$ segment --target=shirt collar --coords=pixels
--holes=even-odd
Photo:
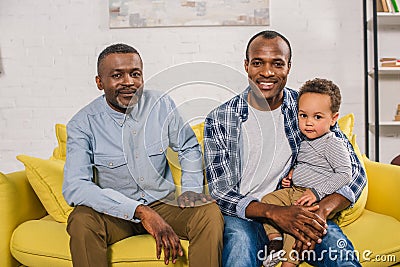
[[[243,119],[243,121],[246,121],[248,117],[248,100],[247,102],[249,92],[250,90],[250,86],[249,86],[240,94],[239,103],[239,107],[243,107],[239,109],[239,114]],[[294,97],[290,94],[290,93],[286,86],[283,90],[283,101],[280,107],[281,110],[284,110],[286,108],[290,108],[291,106],[290,104],[293,100],[290,99]],[[298,101],[295,98],[294,101]]]
[[[105,95],[103,95],[103,105],[106,112],[117,124],[121,127],[125,124],[126,120],[130,117],[135,120],[137,121],[137,115],[138,105],[134,105],[136,106],[128,112],[126,113],[122,113],[115,110],[110,107],[106,100]]]
[[[281,107],[281,109],[288,108],[292,105],[290,105],[291,101],[290,98],[292,98],[294,97],[290,95],[289,90],[285,87],[283,90],[283,101]],[[296,106],[297,104],[297,99],[294,99],[295,102],[296,100]]]
[[[241,119],[242,117],[242,121],[244,122],[247,121],[248,117],[248,103],[247,98],[248,100],[248,95],[250,88],[250,86],[249,86],[239,95],[238,106],[238,114]]]

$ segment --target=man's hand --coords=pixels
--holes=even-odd
[[[309,241],[306,243],[297,239],[293,247],[293,249],[298,251],[300,255],[304,250],[314,250],[316,244],[315,240],[310,240],[312,239],[308,238]],[[326,222],[327,216],[320,207],[315,211],[316,216],[317,215]],[[304,235],[303,231],[299,234]]]
[[[136,209],[135,213],[135,217],[140,219],[143,226],[155,239],[156,243],[156,254],[158,259],[160,259],[162,247],[164,248],[164,263],[168,266],[170,256],[171,254],[172,262],[175,264],[178,256],[183,256],[183,250],[181,246],[179,238],[173,230],[171,226],[167,224],[161,216],[156,212],[150,208],[144,205],[139,205]]]
[[[273,222],[280,227],[283,231],[292,235],[297,239],[301,241],[308,246],[311,246],[313,240],[316,244],[322,242],[322,238],[326,233],[326,229],[327,227],[326,222],[315,213],[319,207],[317,206],[308,207],[298,206],[289,206],[287,207],[276,207],[279,209],[271,212],[273,213],[272,218]]]
[[[332,194],[327,196],[320,201],[318,205],[319,207],[315,212],[315,214],[326,222],[327,219],[330,214],[338,212],[346,208],[350,205],[350,200],[349,202],[346,198],[339,194],[335,193]],[[301,253],[304,250],[310,249],[314,249],[316,244],[315,242],[311,241],[311,246],[306,246],[306,244],[300,240],[298,238],[293,248]]]
[[[202,193],[196,193],[192,191],[187,191],[183,193],[177,198],[177,200],[178,206],[182,208],[189,207],[194,207],[197,200],[201,200],[204,203],[214,201],[210,195],[206,195]]]
[[[312,240],[316,242],[320,243],[324,234],[326,234],[326,222],[315,213],[319,207],[317,206],[310,207],[298,206],[280,206],[257,202],[255,201],[250,203],[246,209],[246,217],[251,218],[257,218],[270,219],[280,228],[285,232],[290,234],[304,243],[310,245]]]
[[[317,201],[317,199],[313,192],[309,189],[306,189],[302,195],[294,204],[297,205],[311,206],[313,204]]]

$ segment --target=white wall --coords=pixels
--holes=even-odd
[[[210,61],[224,64],[244,74],[243,63],[245,46],[251,36],[266,27],[206,27],[172,28],[117,29],[108,29],[108,1],[102,0],[26,1],[17,0],[13,1],[0,1],[0,107],[0,171],[8,172],[24,168],[14,157],[19,154],[26,154],[47,159],[56,145],[54,130],[55,123],[66,123],[77,110],[102,93],[95,87],[96,62],[98,53],[110,43],[125,42],[134,46],[140,51],[145,65],[145,79],[150,77],[176,64],[197,61]],[[293,52],[293,65],[288,83],[290,87],[297,88],[306,80],[316,77],[325,77],[333,80],[341,87],[344,100],[341,110],[342,114],[353,112],[356,116],[356,131],[359,145],[364,149],[363,82],[362,1],[302,0],[271,0],[271,24],[268,28],[280,31],[291,41]]]

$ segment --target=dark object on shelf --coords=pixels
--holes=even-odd
[[[400,104],[398,104],[397,111],[395,117],[395,121],[400,121]]]
[[[398,155],[398,156],[394,158],[391,162],[392,165],[399,165],[400,167],[400,155]]]

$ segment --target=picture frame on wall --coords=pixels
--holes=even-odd
[[[109,0],[109,28],[132,28],[155,27],[172,27],[195,26],[257,26],[270,24],[270,0],[195,0],[191,1],[175,0]]]

